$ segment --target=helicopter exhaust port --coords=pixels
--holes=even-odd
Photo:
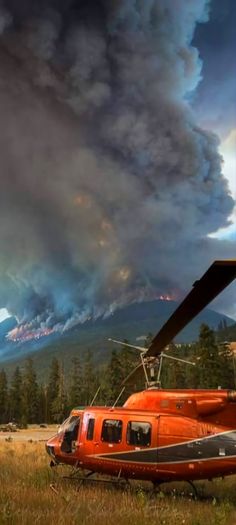
[[[236,391],[234,390],[230,391],[228,393],[228,400],[231,402],[236,402]]]

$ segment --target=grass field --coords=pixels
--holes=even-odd
[[[48,467],[48,460],[43,443],[32,442],[18,443],[11,442],[0,442],[0,524],[24,525],[49,524],[108,525],[112,523],[122,525],[236,525],[236,477],[232,477],[225,480],[218,480],[212,483],[197,483],[198,488],[211,498],[203,501],[194,501],[189,495],[189,489],[187,485],[176,485],[176,491],[169,485],[163,486],[163,492],[156,496],[144,486],[136,486],[130,489],[118,488],[112,488],[102,485],[97,486],[91,485],[82,486],[79,490],[76,483],[62,479],[58,476],[63,473],[59,466],[58,473]]]

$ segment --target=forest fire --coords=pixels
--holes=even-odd
[[[160,295],[158,298],[159,300],[164,301],[170,301],[174,300],[172,296],[168,295]]]
[[[38,340],[42,338],[47,337],[52,334],[67,332],[72,327],[76,325],[81,325],[88,321],[94,321],[99,319],[103,320],[114,314],[116,310],[123,309],[124,305],[150,301],[159,301],[168,302],[176,300],[176,294],[160,294],[154,291],[143,289],[139,291],[137,298],[137,293],[125,295],[122,297],[123,301],[120,305],[118,302],[110,304],[108,308],[105,309],[105,312],[100,311],[92,315],[78,316],[65,321],[64,323],[59,323],[50,328],[44,325],[37,328],[33,327],[31,323],[20,324],[8,332],[6,339],[9,341],[16,343],[21,343],[33,340]],[[124,281],[129,278],[128,269],[124,268],[121,271],[120,279]]]
[[[45,327],[43,328],[32,329],[29,325],[23,325],[15,328],[8,333],[6,337],[9,341],[16,342],[26,342],[34,339],[37,340],[50,335],[54,332],[55,332],[55,329]]]

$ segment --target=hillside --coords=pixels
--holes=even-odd
[[[74,356],[81,356],[89,349],[93,354],[95,363],[104,363],[113,347],[108,341],[109,336],[120,340],[127,339],[131,342],[142,345],[146,335],[150,333],[155,334],[175,309],[178,303],[172,301],[158,301],[133,304],[119,310],[105,320],[101,318],[93,322],[89,321],[59,336],[58,334],[35,341],[30,341],[26,343],[19,343],[7,342],[3,335],[3,325],[6,321],[0,325],[0,363],[9,373],[18,364],[22,366],[26,356],[33,355],[36,368],[41,377],[46,376],[51,359],[56,356],[64,362],[65,370],[69,369],[71,361]],[[235,323],[232,319],[206,308],[202,313],[197,316],[177,337],[175,341],[184,343],[193,341],[197,339],[200,325],[206,322],[212,329],[217,329],[220,322],[224,319],[228,325]],[[14,320],[6,322],[14,324]]]
[[[10,330],[11,331],[17,324],[16,319],[13,317],[11,317],[6,319],[0,323],[0,352],[2,347],[3,348],[4,348],[6,344],[6,336]]]

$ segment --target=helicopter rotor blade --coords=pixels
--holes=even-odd
[[[236,259],[234,260],[220,260],[214,262],[200,280],[198,280],[194,283],[193,288],[164,325],[154,338],[148,350],[145,355],[145,357],[152,356],[156,356],[160,355],[162,351],[185,326],[195,317],[201,312],[203,308],[209,304],[214,298],[236,278]]]

